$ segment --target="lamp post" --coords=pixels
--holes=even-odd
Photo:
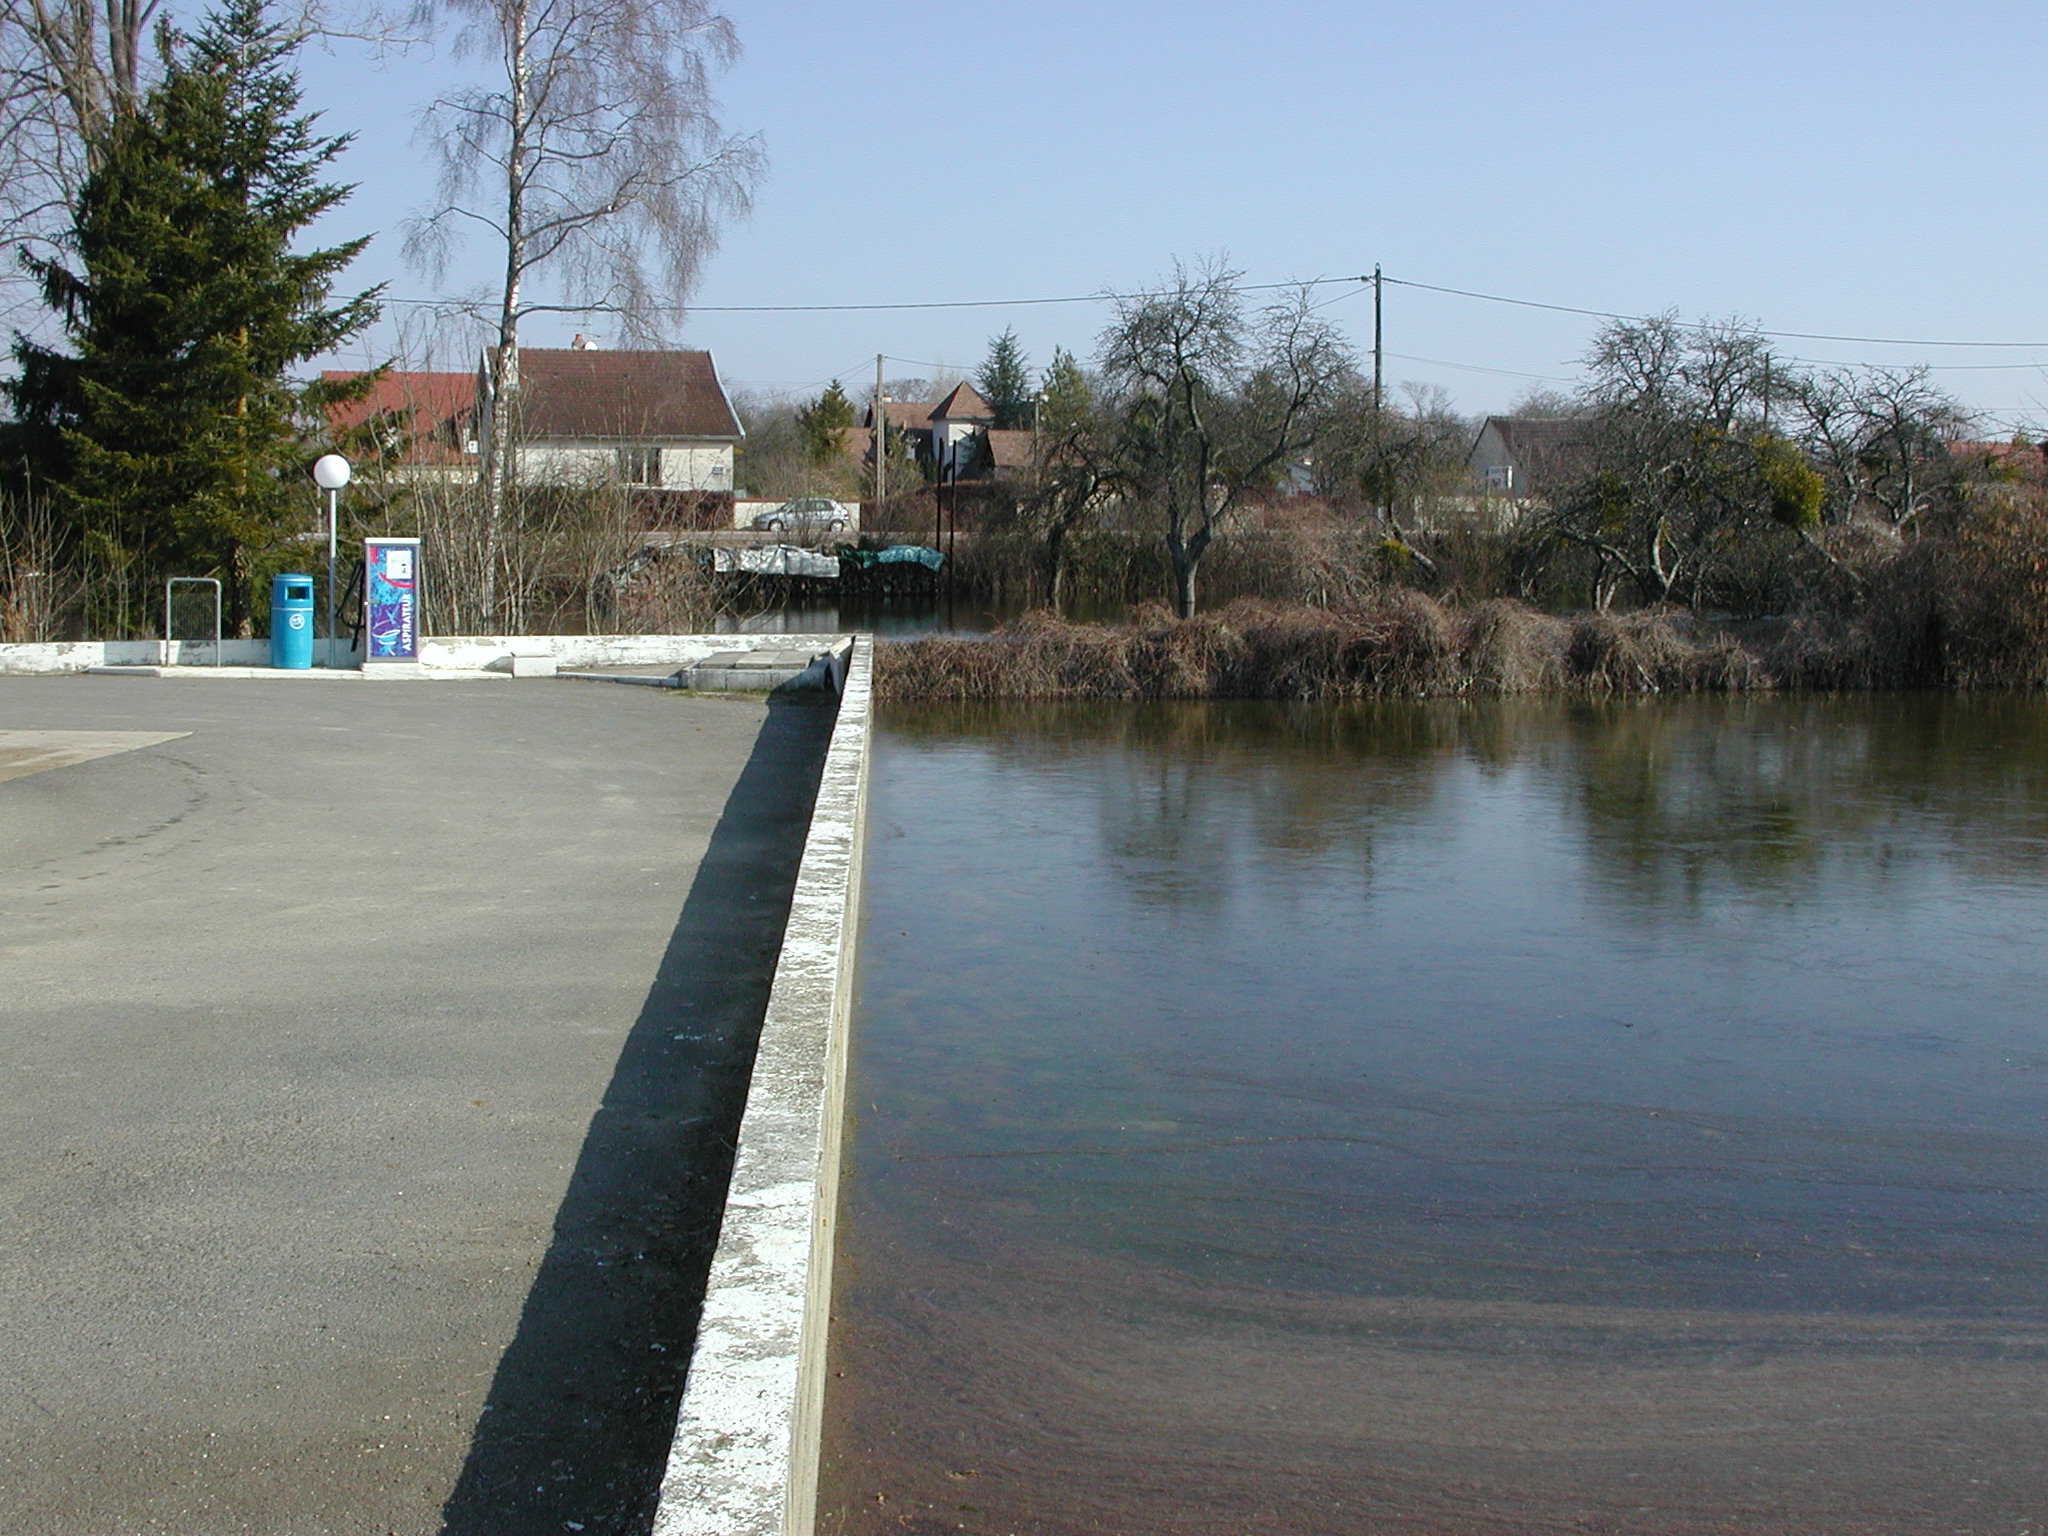
[[[312,473],[316,485],[327,494],[327,536],[326,605],[328,641],[328,670],[336,667],[335,628],[335,580],[337,533],[338,494],[351,478],[351,464],[341,454],[331,453],[320,457],[313,466]]]

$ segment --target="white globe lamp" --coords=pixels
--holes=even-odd
[[[335,607],[335,582],[338,494],[350,481],[352,471],[349,461],[338,453],[329,453],[317,459],[312,468],[313,481],[327,494],[328,541],[326,583],[326,597],[329,671],[336,666]]]

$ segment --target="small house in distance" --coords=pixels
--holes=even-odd
[[[707,350],[521,349],[519,353],[520,386],[514,428],[520,445],[520,475],[531,484],[566,484],[608,477],[628,485],[660,490],[731,493],[734,482],[734,452],[744,433]],[[478,390],[486,425],[498,414],[489,396],[488,371],[479,369]]]
[[[1020,479],[1030,474],[1035,465],[1039,434],[1029,428],[987,428],[979,437],[972,466],[966,473],[971,477],[983,477],[998,480]]]
[[[1953,440],[1945,444],[1946,451],[1954,461],[1977,472],[1979,478],[2039,484],[2048,478],[2048,443],[2039,444],[2019,439],[2015,440]]]
[[[707,350],[610,350],[581,346],[567,349],[520,348],[516,421],[500,423],[485,359],[474,374],[392,372],[375,382],[366,398],[329,407],[329,425],[336,435],[366,431],[396,460],[395,473],[409,478],[473,476],[483,435],[509,425],[518,442],[517,473],[523,483],[541,485],[615,483],[649,491],[730,494],[734,483],[734,452],[744,433]]]
[[[1466,459],[1476,488],[1483,495],[1521,501],[1542,494],[1543,488],[1567,471],[1587,429],[1581,417],[1487,417]]]
[[[970,478],[985,455],[984,439],[995,421],[995,411],[970,383],[957,384],[942,401],[885,401],[885,414],[890,429],[907,440],[919,461],[930,466],[938,479]],[[872,431],[874,414],[871,404],[861,425]]]
[[[478,446],[475,414],[476,376],[466,372],[390,371],[373,380],[362,398],[329,404],[325,411],[331,440],[351,447],[354,457],[371,457],[391,465],[391,473],[402,480],[475,479]],[[325,370],[322,379],[337,382],[359,379],[361,374],[344,370]]]

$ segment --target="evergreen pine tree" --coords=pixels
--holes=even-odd
[[[1027,360],[1012,329],[1007,328],[1000,336],[992,339],[987,357],[976,376],[976,386],[993,411],[994,425],[998,430],[1029,426],[1031,396]]]
[[[855,423],[855,411],[840,383],[834,379],[818,400],[797,412],[800,432],[808,461],[814,467],[824,467],[843,453],[846,433]]]
[[[232,623],[248,613],[256,585],[313,505],[297,470],[305,455],[299,422],[334,392],[291,383],[286,371],[360,332],[376,315],[375,291],[334,303],[330,286],[367,240],[295,254],[293,238],[351,190],[320,178],[348,139],[316,135],[313,116],[298,114],[299,85],[287,61],[293,47],[259,0],[229,0],[190,37],[165,34],[166,72],[135,113],[113,122],[104,158],[77,195],[66,259],[30,263],[71,347],[63,353],[18,337],[14,349],[21,375],[10,387],[27,457],[79,542],[129,570],[146,593],[172,574],[221,577]]]
[[[1048,433],[1063,434],[1086,422],[1093,407],[1093,395],[1086,376],[1074,356],[1063,348],[1056,348],[1052,361],[1043,378],[1040,429]]]

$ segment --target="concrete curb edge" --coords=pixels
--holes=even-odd
[[[840,636],[800,634],[671,634],[651,635],[428,636],[421,639],[418,673],[439,676],[485,673],[496,675],[515,670],[520,660],[552,659],[558,668],[654,665],[690,666],[722,650],[778,649],[813,643],[822,646],[836,642]],[[343,676],[361,678],[362,658],[356,650],[345,651],[340,667],[287,670],[269,668],[269,640],[224,640],[216,654],[211,642],[115,641],[0,644],[0,675],[57,675],[113,667],[143,669],[170,668],[176,676],[201,676],[219,670],[256,669],[270,677]]]
[[[716,1254],[653,1529],[654,1536],[810,1536],[815,1521],[849,1016],[853,984],[868,773],[873,641],[862,635],[852,649],[761,1035]]]

